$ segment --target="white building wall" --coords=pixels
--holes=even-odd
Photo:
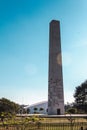
[[[26,110],[29,109],[29,114],[35,114],[33,113],[43,114],[47,114],[48,106],[48,102],[46,101],[44,102],[42,102],[35,104],[25,107]],[[37,108],[37,110],[33,110],[36,108]],[[43,110],[39,110],[42,108],[43,108]]]

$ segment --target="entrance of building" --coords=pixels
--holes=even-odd
[[[57,115],[58,115],[62,114],[60,113],[60,109],[57,109]]]

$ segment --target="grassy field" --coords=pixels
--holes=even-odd
[[[87,119],[83,118],[40,118],[36,116],[31,116],[33,117],[16,117],[12,119],[5,119],[4,122],[0,122],[0,130],[81,130],[81,128],[82,126],[84,130],[87,128]]]

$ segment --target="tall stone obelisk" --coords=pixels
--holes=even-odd
[[[62,62],[61,47],[60,31],[60,22],[55,20],[52,20],[50,23],[50,31],[49,46],[49,77],[48,81],[49,79],[48,84],[48,115],[59,115],[64,114],[64,100],[63,87],[63,83],[62,68]]]

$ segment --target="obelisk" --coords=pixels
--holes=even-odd
[[[49,41],[49,70],[48,85],[48,115],[60,115],[64,114],[64,99],[63,86],[63,82],[62,67],[62,61],[61,46],[60,30],[60,22],[55,20],[53,20],[50,22]]]

